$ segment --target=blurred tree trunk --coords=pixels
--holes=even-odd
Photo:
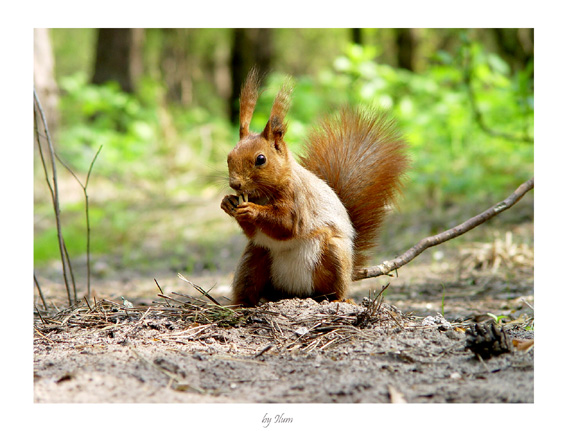
[[[239,115],[239,110],[238,101],[241,87],[250,69],[255,65],[259,70],[261,76],[268,71],[271,63],[273,54],[272,37],[272,29],[246,29],[233,29],[233,35],[231,61],[231,74],[232,88],[229,100],[229,113],[231,122],[235,124],[238,123]]]
[[[163,42],[160,54],[160,69],[166,88],[168,101],[181,104],[185,106],[190,105],[193,99],[193,84],[191,66],[191,50],[192,42],[190,39],[190,29],[177,29],[167,28],[161,30],[163,37]]]
[[[352,42],[356,44],[361,45],[363,44],[362,31],[362,29],[360,28],[352,28],[351,31]]]
[[[508,28],[496,28],[492,30],[499,54],[510,66],[513,71],[524,69],[527,64],[534,59],[534,28],[522,28],[518,29]]]
[[[34,31],[34,86],[47,118],[48,126],[51,135],[55,134],[59,123],[58,102],[58,88],[54,76],[54,72],[55,62],[52,49],[49,29],[45,28],[36,28]]]
[[[231,72],[229,63],[230,57],[230,47],[225,43],[219,43],[215,48],[212,61],[213,79],[214,85],[217,90],[219,96],[224,100],[228,100],[231,94]]]
[[[138,78],[142,75],[142,46],[144,35],[144,30],[138,28],[130,29],[126,28],[122,29],[114,29],[100,28],[98,32],[96,52],[96,57],[92,82],[95,84],[101,84],[108,81],[116,81],[124,91],[132,93],[135,89]]]
[[[416,39],[413,28],[397,28],[395,31],[395,37],[397,49],[397,53],[398,67],[413,71],[415,70]]]

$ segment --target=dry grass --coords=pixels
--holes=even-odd
[[[478,243],[474,243],[469,247],[461,251],[460,268],[461,273],[469,273],[475,270],[489,270],[495,274],[501,267],[518,269],[521,268],[533,268],[534,256],[534,249],[526,244],[519,244],[514,241],[512,232],[509,231],[505,233],[504,238],[496,237],[492,242]]]
[[[158,337],[164,341],[180,341],[195,340],[218,335],[218,328],[238,327],[249,329],[253,336],[271,340],[270,344],[256,355],[260,356],[275,346],[278,350],[310,352],[316,349],[321,350],[349,341],[366,339],[370,334],[363,329],[379,326],[387,328],[403,327],[413,318],[403,314],[393,306],[383,303],[383,293],[387,286],[379,292],[374,292],[373,298],[365,298],[362,306],[349,302],[317,302],[313,300],[286,300],[275,303],[269,303],[253,308],[241,308],[221,305],[200,287],[181,277],[195,288],[202,296],[195,297],[180,293],[164,294],[156,281],[159,290],[158,299],[150,305],[134,305],[125,299],[121,303],[103,299],[90,302],[85,298],[82,302],[62,310],[55,309],[41,313],[36,308],[35,332],[40,338],[53,331],[57,332],[74,329],[100,331],[144,327],[164,327],[170,330]]]

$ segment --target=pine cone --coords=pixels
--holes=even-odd
[[[488,324],[476,324],[472,327],[466,330],[466,334],[467,338],[465,347],[481,357],[485,359],[505,353],[508,353],[512,351],[512,344],[504,331],[492,322]]]

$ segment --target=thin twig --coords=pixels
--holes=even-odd
[[[513,206],[518,201],[530,190],[534,188],[534,177],[519,186],[505,201],[500,202],[478,215],[453,228],[436,235],[425,238],[394,260],[386,261],[379,265],[358,270],[354,275],[353,280],[357,280],[375,277],[388,274],[394,270],[399,268],[412,260],[428,248],[442,243],[461,235],[467,232]]]
[[[405,329],[402,323],[398,322],[397,318],[396,317],[390,310],[386,310],[386,311],[390,317],[391,317],[395,324],[399,326],[402,330]]]
[[[526,299],[522,297],[522,298],[519,299],[525,304],[533,311],[535,311],[534,308],[534,306],[529,303],[528,303]]]
[[[70,173],[76,180],[79,184],[83,190],[85,201],[85,214],[86,218],[87,240],[86,250],[87,268],[87,297],[90,297],[91,287],[91,274],[90,251],[90,234],[91,230],[90,226],[89,209],[89,199],[87,191],[88,185],[94,164],[98,156],[101,151],[103,146],[101,145],[92,160],[88,171],[86,179],[84,185],[80,180],[71,168],[56,154],[55,155],[57,159]]]
[[[90,312],[92,312],[93,311],[90,305],[88,300],[88,296],[85,296],[84,299],[88,307]]]
[[[269,345],[265,347],[258,353],[253,357],[256,358],[257,358],[261,356],[269,350],[274,346],[273,344],[269,344]]]
[[[47,307],[45,299],[42,292],[41,288],[34,272],[34,282],[37,288],[42,302],[45,310],[47,310]]]
[[[164,293],[162,289],[156,279],[154,277],[154,281],[159,290],[162,295],[164,295]],[[166,298],[164,296],[165,302],[166,302],[169,307],[170,305]]]
[[[182,274],[178,273],[178,277],[182,280],[188,283],[192,286],[208,299],[214,303],[215,304],[222,307],[220,303],[218,301],[208,294],[208,292],[206,291],[201,287],[192,282],[184,277]]]
[[[34,307],[43,324],[46,324],[46,322],[42,315],[41,314],[38,308],[34,304]]]
[[[86,221],[87,235],[87,296],[90,296],[91,288],[90,289],[91,275],[90,252],[90,235],[91,227],[90,229],[89,208],[89,200],[87,192],[87,189],[93,167],[96,160],[99,154],[102,149],[102,144],[98,150],[91,162],[88,172],[84,188],[85,204]]]
[[[49,342],[53,344],[55,342],[51,340],[42,333],[34,326],[34,329],[38,334],[39,335],[43,338]]]
[[[78,302],[76,289],[76,285],[74,276],[74,272],[72,268],[69,254],[65,242],[63,242],[64,253],[66,261],[68,266],[70,279],[71,279],[71,285],[73,286],[74,300],[75,303]]]
[[[37,114],[35,117],[35,130],[41,159],[49,189],[50,189],[55,215],[60,254],[62,263],[63,275],[68,297],[69,305],[73,303],[71,296],[71,287],[69,283],[68,276],[72,271],[71,263],[65,252],[66,249],[61,226],[59,200],[59,196],[57,180],[57,173],[55,163],[55,154],[48,128],[46,119],[40,102],[34,87],[35,112],[39,114],[42,122],[45,135],[50,153],[50,157],[52,174],[53,184],[49,181],[49,177],[41,145]],[[73,281],[73,289],[76,303],[76,287]]]

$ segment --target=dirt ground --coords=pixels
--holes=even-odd
[[[208,310],[218,309],[209,302],[201,316],[187,310],[188,295],[201,296],[188,283],[167,272],[154,277],[121,273],[120,277],[107,277],[95,290],[96,303],[83,301],[72,309],[43,311],[38,297],[34,322],[34,403],[534,403],[534,389],[534,318],[533,243],[526,245],[522,238],[533,238],[533,222],[515,225],[514,235],[500,235],[491,242],[465,242],[456,249],[431,250],[398,272],[398,277],[382,277],[353,284],[349,302],[316,302],[310,299],[291,299],[268,304],[221,319],[207,315]],[[498,346],[484,358],[472,351],[473,337],[466,331],[481,322],[496,323],[501,332]],[[188,277],[191,281],[207,288],[216,285],[209,293],[226,305],[231,274],[203,274]],[[61,285],[41,279],[43,292],[53,303],[64,302]],[[376,293],[386,283],[390,283],[379,303]],[[153,278],[159,282],[163,295],[158,290]]]
[[[365,308],[348,303],[317,303],[312,300],[293,299],[265,305],[264,310],[238,327],[224,328],[215,324],[195,325],[156,316],[139,317],[141,313],[96,329],[73,328],[72,319],[67,320],[70,329],[50,331],[47,327],[37,329],[34,345],[34,398],[36,402],[157,402],[320,403],[455,402],[464,403],[511,402],[532,403],[534,398],[533,349],[522,351],[516,350],[484,361],[465,348],[466,338],[463,325],[437,324],[434,319],[429,326],[421,319],[407,319],[391,306],[384,304],[378,322],[362,329],[352,325]],[[533,332],[518,329],[508,331],[512,338],[533,339]],[[309,337],[317,326],[327,326],[327,333]],[[340,319],[351,320],[351,324],[337,324]]]

